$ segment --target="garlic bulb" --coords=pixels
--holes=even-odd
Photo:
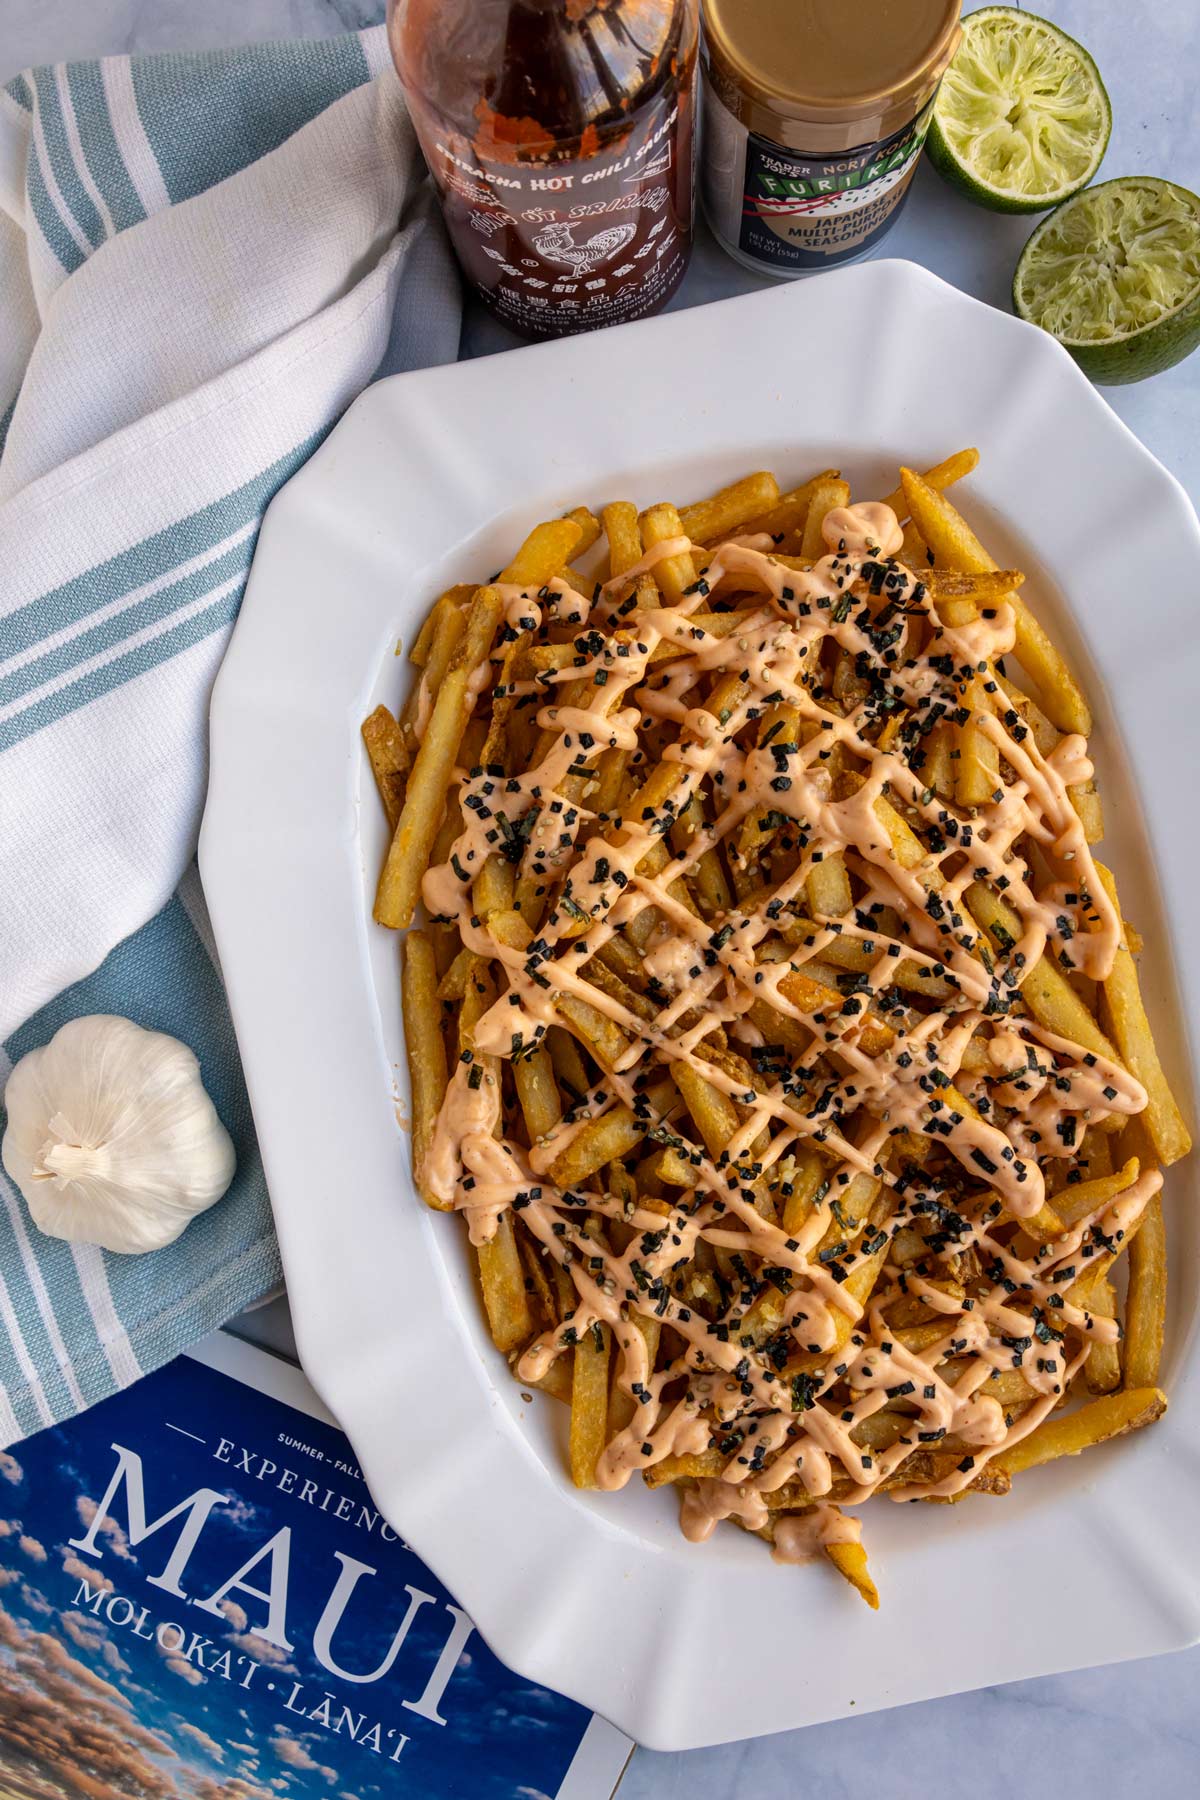
[[[173,1243],[193,1217],[216,1202],[228,1188],[236,1165],[234,1147],[202,1084],[196,1055],[177,1039],[116,1016],[98,1015],[71,1020],[43,1047],[29,1052],[11,1071],[4,1097],[9,1120],[1,1151],[4,1167],[23,1195],[37,1227],[50,1236],[133,1255]]]

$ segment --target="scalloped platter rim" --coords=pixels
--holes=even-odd
[[[498,566],[529,523],[580,502],[694,497],[751,468],[773,466],[784,480],[837,463],[860,495],[889,490],[901,458],[923,467],[967,443],[983,453],[964,503],[999,557],[1028,570],[1030,593],[1081,670],[1097,711],[1097,754],[1123,893],[1149,944],[1142,976],[1168,1066],[1194,1117],[1185,1020],[1200,1017],[1200,959],[1183,957],[1189,901],[1200,888],[1200,851],[1174,823],[1193,803],[1188,770],[1200,765],[1200,646],[1189,615],[1200,570],[1200,527],[1185,495],[1048,337],[904,262],[884,261],[598,334],[388,379],[370,388],[268,510],[238,626],[215,688],[201,865],[273,1199],[301,1355],[309,1378],[350,1436],[379,1507],[471,1613],[493,1649],[522,1674],[574,1697],[654,1748],[692,1748],[978,1687],[1182,1647],[1200,1639],[1200,1541],[1193,1528],[1200,1436],[1197,1342],[1200,1194],[1188,1165],[1167,1176],[1172,1292],[1164,1379],[1172,1407],[1155,1429],[1024,1477],[1004,1502],[980,1496],[964,1507],[870,1506],[865,1533],[883,1609],[871,1615],[829,1569],[780,1569],[759,1543],[731,1530],[696,1548],[680,1537],[668,1495],[577,1493],[564,1475],[562,1407],[523,1395],[485,1335],[460,1227],[422,1208],[410,1180],[396,940],[369,922],[385,828],[357,737],[360,719],[380,700],[396,704],[410,670],[394,658],[442,587]],[[1055,1629],[1033,1629],[1051,1584]]]

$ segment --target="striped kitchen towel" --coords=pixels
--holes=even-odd
[[[231,1192],[167,1250],[127,1259],[41,1237],[13,1186],[0,1173],[0,1443],[66,1417],[159,1364],[276,1285],[280,1273],[259,1156],[192,859],[204,792],[208,696],[243,590],[263,508],[374,374],[453,359],[461,324],[459,286],[380,30],[225,53],[107,59],[28,71],[0,90],[0,1041],[0,1074],[74,1015],[116,1011],[190,1043],[239,1153]]]

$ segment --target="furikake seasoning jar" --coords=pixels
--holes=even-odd
[[[961,0],[704,0],[702,67],[704,126],[700,188],[711,226],[729,255],[758,272],[795,277],[871,254],[897,217],[920,155],[940,80],[958,44]]]

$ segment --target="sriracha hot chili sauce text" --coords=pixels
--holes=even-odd
[[[692,239],[698,0],[389,0],[389,40],[418,136],[440,194],[452,241],[463,269],[492,312],[526,336],[549,337],[636,319],[658,311],[675,292],[687,265]]]

